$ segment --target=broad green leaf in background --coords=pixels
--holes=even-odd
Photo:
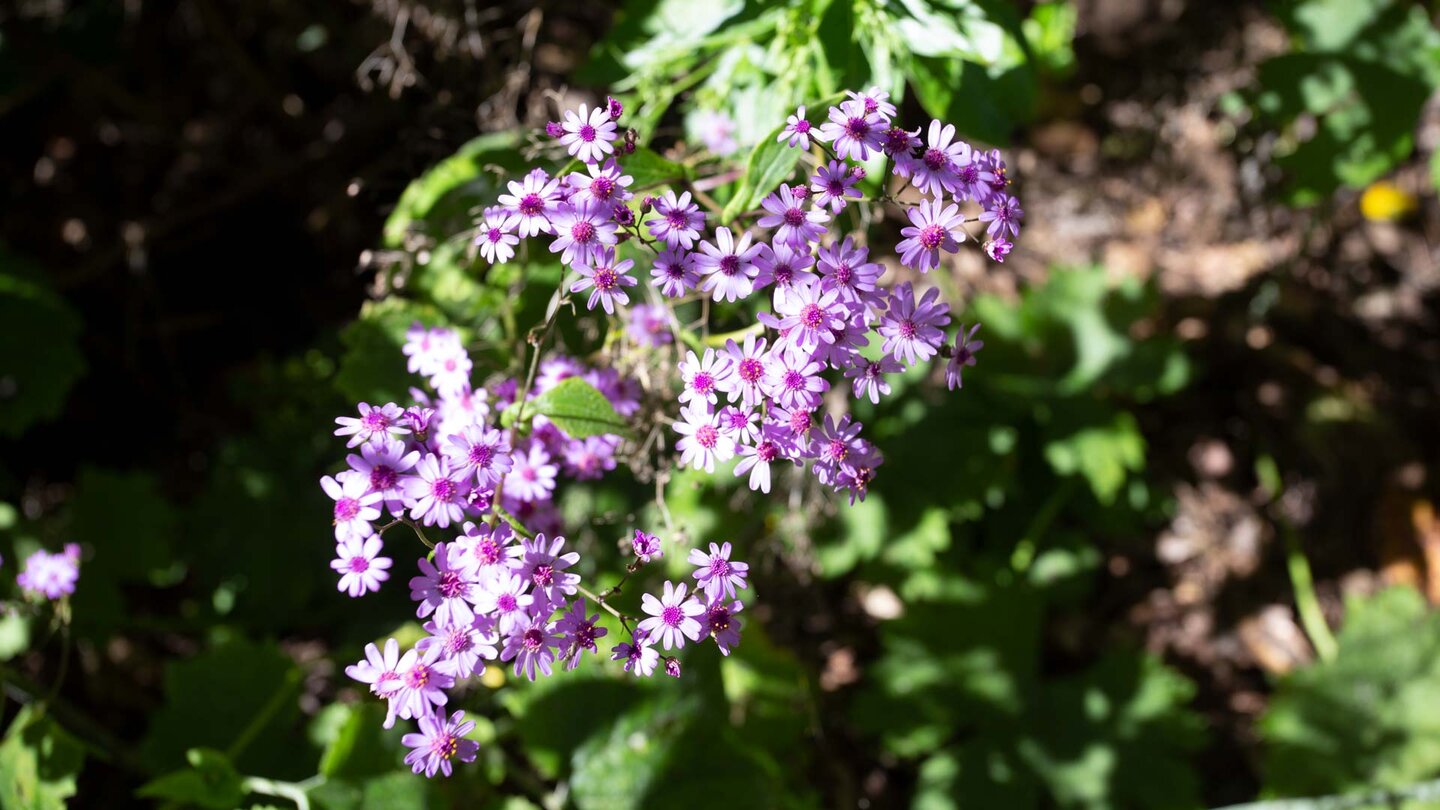
[[[341,341],[345,348],[335,380],[336,388],[350,400],[379,404],[409,401],[408,389],[421,381],[407,371],[407,360],[402,351],[407,330],[416,322],[428,327],[447,325],[435,308],[392,295],[382,300],[366,302],[359,317],[341,332]]]
[[[191,767],[164,775],[147,783],[138,790],[136,795],[142,798],[161,799],[214,810],[233,810],[245,795],[241,776],[223,753],[210,749],[196,748],[188,751],[186,755]]]
[[[1116,412],[1109,422],[1081,426],[1071,432],[1068,425],[1057,430],[1062,434],[1048,440],[1045,446],[1045,457],[1057,473],[1063,476],[1078,474],[1084,476],[1096,498],[1103,504],[1113,503],[1129,473],[1143,470],[1145,443],[1134,417],[1127,412]]]
[[[51,419],[58,415],[71,388],[86,369],[79,345],[82,324],[70,306],[46,287],[42,276],[0,246],[0,435],[17,437],[35,423]]]
[[[781,183],[790,177],[799,161],[801,151],[776,140],[784,126],[782,123],[761,140],[752,151],[746,162],[744,174],[732,198],[726,205],[721,215],[721,222],[729,223],[742,213],[755,209],[764,197],[774,192]]]
[[[469,210],[478,204],[493,204],[493,199],[504,186],[486,174],[486,167],[494,164],[515,172],[524,165],[517,148],[520,136],[516,131],[483,135],[466,143],[456,153],[445,159],[410,183],[400,197],[384,226],[384,245],[393,248],[402,247],[407,231],[423,222],[428,233],[434,237],[445,238],[469,226]]]
[[[67,800],[76,794],[76,779],[84,758],[81,744],[52,720],[31,706],[25,706],[16,714],[0,745],[0,810],[64,810]]]
[[[641,146],[634,153],[620,158],[624,174],[632,177],[633,183],[629,190],[633,192],[673,183],[689,178],[689,172],[684,166],[664,158],[649,148]]]
[[[592,436],[608,434],[626,436],[631,432],[628,424],[615,410],[607,398],[591,384],[577,377],[569,377],[533,399],[527,410],[531,413],[547,417],[572,438],[581,439]]]

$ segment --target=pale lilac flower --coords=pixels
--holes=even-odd
[[[584,376],[585,368],[579,361],[569,357],[559,356],[551,356],[541,362],[535,384],[535,391],[537,395],[553,388],[565,379]]]
[[[889,93],[881,88],[873,86],[862,93],[854,91],[847,90],[845,94],[862,103],[864,111],[868,114],[877,114],[887,121],[895,116],[897,111],[895,105],[889,101]]]
[[[514,246],[518,244],[520,238],[509,232],[513,220],[501,208],[490,208],[485,211],[483,221],[478,225],[474,241],[481,255],[485,260],[494,264],[503,264],[509,261],[515,254]]]
[[[520,575],[505,568],[495,568],[481,581],[475,604],[477,612],[495,617],[497,632],[502,636],[508,636],[514,628],[527,614],[536,597],[527,592],[528,584]]]
[[[611,157],[602,165],[597,163],[588,165],[585,172],[576,172],[568,175],[568,183],[572,191],[571,200],[572,204],[588,201],[607,207],[629,200],[633,196],[627,189],[633,182],[633,177],[623,174],[620,165]]]
[[[672,248],[680,247],[690,251],[704,226],[705,216],[698,206],[691,202],[690,192],[682,192],[677,199],[673,190],[667,190],[662,196],[655,199],[654,211],[657,216],[646,223],[653,238]]]
[[[839,293],[834,290],[824,291],[818,282],[813,280],[795,287],[794,294],[781,305],[776,305],[776,314],[781,316],[780,327],[788,344],[811,353],[823,342],[829,342],[832,338],[831,330],[841,328],[844,323],[842,306],[838,303]]]
[[[807,249],[798,252],[788,244],[778,243],[771,247],[762,245],[763,251],[755,260],[758,271],[755,281],[755,290],[774,284],[774,304],[779,305],[792,296],[794,288],[808,277],[809,269],[816,262]]]
[[[887,354],[874,361],[866,361],[845,370],[844,377],[852,379],[854,396],[858,399],[868,397],[872,403],[878,404],[882,395],[890,395],[891,387],[884,375],[888,373],[898,373],[904,369],[899,362]]]
[[[789,408],[813,408],[818,404],[824,391],[828,390],[829,384],[820,374],[823,369],[822,364],[805,357],[798,358],[783,354],[779,359],[773,355],[762,385],[768,395],[779,404]]]
[[[753,281],[757,273],[754,261],[764,251],[761,245],[751,246],[751,235],[746,231],[737,242],[729,228],[721,227],[715,231],[715,245],[705,240],[699,243],[701,255],[696,256],[696,265],[705,276],[701,286],[702,290],[712,294],[715,301],[734,301],[740,298],[748,297],[753,290]]]
[[[429,652],[423,653],[417,649],[408,650],[400,659],[397,668],[399,679],[398,687],[390,698],[392,705],[398,707],[395,714],[401,719],[419,719],[429,714],[433,707],[444,707],[448,701],[447,690],[454,686],[454,678],[438,670],[434,665],[440,654],[440,649],[431,648]]]
[[[906,165],[902,167],[902,162],[906,161],[913,162],[912,152],[922,144],[918,136],[919,130],[911,132],[899,126],[891,126],[882,135],[882,151],[893,158],[895,162],[893,173],[900,176],[908,177],[913,170],[913,165]]]
[[[430,635],[417,642],[416,648],[423,653],[429,652],[432,647],[439,647],[439,652],[434,666],[436,670],[459,680],[484,673],[486,666],[483,659],[496,659],[497,651],[493,635],[482,632],[480,625],[493,623],[486,617],[478,615],[472,623],[446,625],[432,621],[424,623],[423,628]]]
[[[1003,238],[1007,235],[1012,238],[1018,236],[1019,226],[1024,213],[1017,200],[1012,196],[1004,194],[995,194],[987,207],[979,216],[980,222],[988,222],[987,234],[993,237],[998,236]]]
[[[557,213],[560,201],[559,180],[550,179],[542,172],[531,172],[521,182],[509,181],[508,186],[510,193],[499,195],[498,201],[510,214],[511,224],[518,226],[518,237],[526,238],[544,233],[555,233],[549,219]]]
[[[813,438],[810,453],[815,459],[813,470],[820,482],[832,486],[839,478],[842,472],[854,472],[855,459],[864,454],[865,442],[858,438],[861,427],[860,423],[851,421],[850,415],[843,415],[838,421],[828,413]]]
[[[789,186],[781,185],[778,191],[766,197],[761,203],[762,209],[768,213],[760,217],[757,223],[760,227],[776,228],[775,241],[803,247],[818,240],[827,231],[824,225],[831,217],[819,208],[805,209],[803,200],[797,199]]]
[[[381,584],[389,578],[388,570],[392,564],[391,558],[377,556],[382,548],[382,540],[377,534],[365,538],[353,535],[337,544],[336,557],[331,563],[331,568],[341,575],[337,588],[354,598],[380,589]]]
[[[734,137],[735,123],[729,116],[721,112],[706,110],[697,115],[695,125],[702,142],[711,153],[719,157],[723,157],[736,152],[738,145]]]
[[[452,348],[434,359],[434,366],[429,379],[430,383],[440,394],[451,398],[467,396],[470,392],[470,376],[473,366],[471,359],[457,341]],[[479,402],[484,403],[484,393],[480,392]]]
[[[668,248],[659,254],[655,261],[652,272],[652,284],[660,289],[663,295],[673,298],[680,297],[698,284],[701,278],[695,268],[696,260],[693,254],[674,248]]]
[[[697,580],[696,591],[704,590],[708,602],[713,603],[719,600],[724,596],[733,599],[737,590],[747,588],[748,564],[743,562],[729,560],[733,548],[728,541],[722,544],[710,543],[710,550],[708,554],[697,548],[690,551],[687,560],[691,565],[698,566],[692,576]]]
[[[345,668],[346,675],[352,679],[368,685],[372,693],[386,700],[399,688],[398,662],[400,658],[399,643],[392,637],[385,642],[383,653],[374,643],[367,644],[364,648],[366,659]]]
[[[633,342],[642,347],[657,347],[671,343],[674,339],[670,326],[668,313],[664,305],[640,303],[627,309],[627,334]]]
[[[984,252],[993,260],[999,263],[1003,263],[1005,259],[1013,249],[1014,244],[1004,237],[1001,236],[991,240],[986,241],[983,246]]]
[[[955,345],[951,356],[947,364],[946,371],[947,388],[953,390],[963,388],[962,371],[964,367],[972,367],[976,365],[975,353],[984,347],[984,341],[971,340],[980,327],[980,323],[976,323],[967,332],[962,325],[955,338]]]
[[[410,432],[402,423],[403,410],[393,402],[377,408],[363,402],[358,405],[360,417],[337,417],[335,421],[340,427],[333,432],[337,436],[351,436],[346,447],[354,447],[366,442],[384,440],[392,436],[401,436]]]
[[[682,437],[676,445],[681,454],[680,463],[713,473],[716,461],[726,461],[734,456],[736,447],[735,440],[720,428],[718,414],[711,412],[704,402],[696,402],[681,408],[681,419],[673,424],[673,428]]]
[[[925,361],[934,356],[946,337],[940,328],[950,323],[948,304],[938,301],[939,289],[932,287],[925,292],[917,306],[912,285],[905,281],[892,291],[890,304],[877,331],[884,339],[881,350],[909,366]]]
[[[879,150],[881,146],[881,135],[887,127],[886,122],[876,113],[866,113],[864,102],[852,99],[830,108],[828,113],[829,121],[820,128],[818,137],[832,143],[837,156],[842,159],[848,158],[860,161],[868,160],[871,150]]]
[[[726,392],[730,403],[738,401],[747,408],[759,403],[763,395],[761,385],[766,369],[766,339],[752,334],[746,336],[743,346],[728,338],[725,349],[732,372],[720,381],[720,389]]]
[[[685,360],[680,363],[679,368],[684,384],[684,388],[678,398],[679,403],[696,402],[705,402],[713,405],[717,403],[717,391],[726,391],[731,385],[730,381],[735,369],[729,356],[725,354],[718,354],[714,349],[706,348],[702,357],[698,359],[693,350],[688,352]]]
[[[917,161],[913,164],[912,183],[921,193],[937,197],[956,189],[959,168],[972,162],[972,149],[966,142],[953,140],[956,127],[933,119],[929,126],[925,147]]]
[[[941,249],[953,253],[959,250],[958,241],[964,239],[963,218],[955,204],[945,205],[939,201],[927,199],[907,212],[912,225],[901,229],[901,235],[905,238],[895,247],[901,256],[901,263],[923,273],[938,266]]]
[[[802,105],[797,108],[796,112],[788,117],[785,126],[777,138],[777,142],[784,142],[788,140],[788,146],[799,148],[806,151],[810,150],[810,143],[811,123],[805,118],[806,108]]]
[[[411,599],[418,602],[417,617],[424,618],[434,614],[436,621],[443,625],[465,625],[473,622],[475,615],[473,607],[480,599],[480,590],[461,554],[455,552],[451,544],[442,542],[436,545],[432,561],[423,557],[418,560],[420,575],[410,579]]]
[[[660,539],[656,536],[649,534],[637,529],[632,540],[632,551],[641,562],[648,563],[663,556]]]
[[[627,259],[616,262],[615,250],[607,248],[592,253],[591,260],[577,262],[573,267],[582,277],[569,287],[571,292],[579,292],[588,288],[592,289],[587,304],[587,310],[594,310],[598,300],[607,314],[613,314],[615,303],[628,304],[629,298],[623,287],[636,285],[636,280],[627,273],[634,264],[633,260]]]
[[[434,364],[437,353],[445,351],[452,344],[459,346],[459,337],[451,330],[425,327],[421,322],[415,321],[407,330],[406,341],[402,347],[402,353],[408,358],[407,369],[410,373],[417,373],[428,376],[433,372]]]
[[[495,569],[508,566],[509,560],[523,555],[523,548],[513,543],[515,537],[508,523],[500,522],[494,526],[466,522],[463,526],[463,533],[453,541],[451,554],[452,564],[461,565],[474,574],[476,581],[483,583],[485,577]]]
[[[512,454],[512,470],[506,475],[503,486],[505,495],[524,501],[541,501],[550,499],[555,486],[555,480],[558,469],[551,461],[551,457],[537,441],[529,447],[528,451],[522,450]]]
[[[448,459],[431,455],[421,459],[415,467],[415,475],[404,477],[402,487],[406,500],[414,502],[409,516],[420,520],[426,525],[438,525],[441,529],[463,520],[463,503],[471,488],[470,478],[451,471]]]
[[[517,678],[523,674],[531,681],[535,681],[537,672],[547,676],[552,675],[552,665],[562,638],[554,630],[554,625],[548,620],[547,616],[536,615],[525,617],[518,621],[506,637],[501,654],[501,661],[514,660],[513,673]]]
[[[40,596],[53,600],[73,594],[78,580],[79,546],[75,544],[66,544],[63,552],[54,554],[41,550],[35,551],[26,558],[22,572],[16,578],[17,585],[29,596]]]
[[[782,456],[781,448],[772,438],[773,428],[767,425],[762,427],[759,441],[752,445],[743,445],[739,447],[740,460],[735,467],[734,474],[738,477],[749,473],[748,486],[752,491],[757,490],[769,494],[771,486],[771,463]]]
[[[591,436],[584,439],[572,439],[563,446],[563,459],[566,472],[577,480],[597,480],[603,477],[604,473],[616,469],[617,463],[615,457],[616,439],[606,436]]]
[[[555,627],[565,641],[559,657],[564,660],[566,669],[573,670],[578,666],[583,652],[598,652],[596,641],[608,634],[608,629],[596,626],[601,616],[597,613],[587,617],[584,600],[576,600],[568,611],[563,614]]]
[[[447,437],[448,442],[442,449],[450,462],[452,470],[461,475],[474,475],[479,486],[492,489],[511,467],[511,449],[508,441],[500,430],[480,425],[469,425],[456,434]]]
[[[464,711],[455,711],[448,720],[427,714],[418,719],[420,733],[407,733],[401,739],[403,744],[412,749],[406,756],[404,760],[416,774],[423,773],[428,777],[433,777],[438,771],[448,778],[453,772],[452,760],[468,763],[475,761],[480,743],[464,738],[475,726],[474,721],[463,721]]]
[[[876,292],[879,277],[883,274],[883,267],[876,263],[867,262],[868,250],[863,246],[855,246],[852,238],[847,236],[842,243],[833,243],[818,252],[817,269],[821,275],[820,285],[822,289],[839,292],[841,300],[854,303],[860,303]]]
[[[340,473],[338,477],[325,476],[320,479],[320,484],[325,493],[334,500],[333,517],[334,533],[337,541],[343,541],[351,537],[365,538],[374,532],[371,522],[382,516],[379,507],[383,497],[381,492],[371,491],[368,477],[351,470]]]
[[[659,652],[647,643],[620,642],[612,650],[611,660],[623,660],[623,669],[634,674],[638,677],[652,675],[659,660]]]
[[[748,444],[758,437],[759,427],[756,422],[760,415],[751,407],[725,406],[718,411],[718,422],[721,430],[726,432],[740,445]]]
[[[687,638],[693,642],[699,639],[702,627],[696,618],[706,613],[705,608],[694,596],[687,597],[687,584],[681,583],[677,584],[667,580],[663,583],[663,596],[657,599],[654,595],[647,593],[642,596],[642,610],[650,617],[638,622],[637,631],[659,642],[666,650],[683,647]]]
[[[617,226],[610,217],[609,206],[601,206],[593,202],[583,202],[578,205],[563,202],[552,219],[556,235],[549,248],[551,252],[561,253],[561,263],[573,266],[597,256],[606,247],[613,247],[617,242]]]
[[[513,569],[532,584],[532,594],[543,594],[549,602],[559,601],[560,595],[570,596],[576,592],[580,579],[579,574],[565,571],[579,561],[580,555],[576,552],[562,553],[565,543],[564,536],[556,536],[547,540],[545,533],[539,533],[534,539],[522,541],[523,555],[510,563]]]
[[[614,152],[613,142],[617,137],[616,133],[617,125],[610,117],[606,108],[598,106],[591,111],[582,102],[578,114],[572,110],[565,111],[562,126],[565,133],[560,140],[570,154],[584,163],[595,163]]]
[[[816,205],[830,207],[831,211],[837,213],[847,205],[849,199],[860,199],[864,195],[856,186],[859,179],[848,164],[840,161],[830,161],[827,165],[821,166],[817,174],[812,177],[811,189],[816,195]]]
[[[404,444],[398,441],[375,442],[361,445],[360,455],[352,454],[347,455],[347,462],[355,473],[366,478],[370,493],[378,493],[391,514],[398,515],[404,512],[401,474],[410,471],[420,458],[420,452],[416,450],[407,452]]]

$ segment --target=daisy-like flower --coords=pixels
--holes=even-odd
[[[962,325],[956,335],[954,348],[946,368],[947,389],[952,390],[963,388],[962,371],[964,367],[972,367],[976,365],[975,353],[984,347],[984,341],[972,340],[981,325],[977,322],[967,332]]]
[[[424,525],[437,525],[442,529],[463,519],[463,505],[471,487],[469,477],[453,472],[447,459],[432,454],[421,459],[415,467],[415,474],[404,478],[402,487],[406,500],[413,503],[410,514],[412,518],[421,520]]]
[[[617,463],[615,456],[616,442],[611,436],[591,436],[584,439],[574,439],[566,442],[562,449],[565,471],[577,480],[597,480],[603,477],[605,472],[616,469]]]
[[[565,111],[562,124],[564,134],[560,139],[570,155],[585,163],[595,163],[614,152],[613,142],[617,137],[616,133],[617,125],[610,117],[606,108],[598,106],[591,111],[582,102],[578,114],[572,110]]]
[[[668,247],[691,250],[704,225],[705,216],[698,206],[691,201],[690,192],[682,192],[677,199],[673,190],[667,190],[661,197],[655,198],[654,205],[655,217],[648,220],[646,224],[653,238],[662,242]]]
[[[619,164],[611,157],[602,165],[597,163],[588,165],[585,172],[570,173],[567,178],[568,184],[572,191],[571,203],[590,201],[604,207],[609,207],[630,199],[632,195],[627,189],[633,182],[633,177],[623,174]]]
[[[558,469],[551,461],[551,455],[536,441],[526,450],[518,451],[512,455],[512,468],[505,478],[503,488],[506,496],[529,502],[549,500],[555,487],[555,480]]]
[[[507,523],[500,522],[493,526],[482,523],[465,522],[463,532],[452,544],[451,560],[453,564],[462,565],[473,574],[483,593],[485,579],[494,569],[507,568],[510,560],[523,554],[523,549],[513,543],[515,536]]]
[[[832,485],[837,481],[842,472],[854,472],[855,461],[864,451],[866,442],[858,438],[861,427],[860,423],[852,421],[848,413],[837,421],[828,413],[812,439],[810,453],[815,459],[813,470],[822,484]]]
[[[483,488],[492,488],[511,468],[511,449],[508,441],[500,430],[473,424],[465,427],[459,433],[450,435],[442,450],[450,462],[452,470],[462,475],[473,475],[478,485]]]
[[[565,543],[565,537],[556,536],[548,540],[541,532],[534,539],[522,541],[523,555],[512,561],[512,568],[532,584],[532,594],[543,594],[549,602],[559,601],[560,595],[573,595],[576,591],[581,576],[565,570],[579,561],[580,555],[576,552],[562,553]]]
[[[381,584],[389,578],[388,570],[392,564],[391,558],[378,556],[382,548],[382,540],[377,534],[362,539],[353,535],[337,544],[336,557],[331,563],[331,568],[341,575],[337,588],[355,598],[380,589]]]
[[[395,638],[386,640],[383,651],[373,643],[367,644],[364,649],[366,658],[345,668],[346,675],[355,681],[369,685],[372,693],[382,698],[389,698],[399,686],[398,663],[400,658],[399,643]]]
[[[912,132],[906,130],[902,127],[893,125],[883,132],[881,140],[881,148],[884,153],[892,157],[895,161],[894,173],[908,178],[913,170],[913,167],[902,169],[902,160],[911,160],[912,151],[919,147],[922,142],[918,136],[919,130]]]
[[[582,277],[571,285],[570,292],[592,289],[587,304],[587,310],[594,310],[598,300],[607,314],[613,314],[616,302],[628,305],[629,299],[623,287],[634,286],[637,282],[628,272],[635,262],[629,259],[617,261],[614,249],[606,248],[593,253],[590,260],[577,263],[573,267]]]
[[[750,407],[727,406],[720,409],[718,422],[722,430],[728,433],[740,446],[753,442],[759,433],[759,427],[756,421],[760,416]]]
[[[666,308],[660,304],[648,304],[640,303],[627,309],[627,334],[637,345],[645,347],[657,347],[674,342]]]
[[[519,574],[506,569],[494,569],[481,583],[474,607],[481,613],[495,618],[497,632],[502,636],[508,636],[526,616],[536,597],[527,592],[528,582]]]
[[[617,241],[617,224],[610,218],[610,208],[589,201],[578,204],[562,203],[552,219],[556,235],[549,248],[551,252],[561,253],[561,263],[573,266],[598,256],[605,247],[613,247]]]
[[[806,278],[815,261],[807,249],[796,251],[792,246],[782,243],[776,243],[773,247],[763,246],[762,252],[755,260],[758,271],[755,281],[755,289],[762,289],[773,284],[774,288],[773,300],[777,305],[793,295],[794,288]]]
[[[739,447],[740,460],[735,467],[734,474],[738,477],[749,474],[748,485],[752,491],[757,490],[769,494],[771,486],[771,464],[782,456],[781,448],[771,435],[776,431],[772,426],[766,425],[761,428],[759,441],[752,445],[743,445]]]
[[[994,239],[986,241],[983,246],[984,251],[988,257],[997,262],[1003,263],[1005,259],[1013,249],[1013,243],[1004,237],[1001,236]]]
[[[481,254],[488,262],[502,264],[508,262],[515,254],[514,246],[518,244],[520,238],[509,231],[515,220],[499,208],[490,208],[485,211],[484,219],[477,229],[475,240]]]
[[[937,197],[956,189],[959,166],[968,165],[972,162],[972,148],[964,142],[954,140],[955,129],[953,125],[945,124],[937,120],[931,120],[924,149],[914,164],[911,179],[914,186],[924,194]]]
[[[830,161],[827,165],[821,166],[817,174],[812,177],[811,190],[816,194],[816,206],[828,206],[832,211],[837,213],[845,207],[850,199],[860,199],[863,195],[857,187],[859,179],[848,164],[840,161]]]
[[[888,124],[875,112],[866,113],[864,101],[851,99],[829,109],[827,122],[820,129],[818,137],[825,141],[831,142],[838,157],[842,159],[850,158],[859,161],[868,160],[871,151],[881,149],[881,136]]]
[[[403,410],[393,402],[377,408],[363,402],[358,404],[359,417],[338,417],[334,420],[340,427],[333,432],[337,436],[351,436],[346,447],[354,447],[366,442],[383,440],[392,436],[397,437],[409,433],[402,420]]]
[[[736,441],[720,428],[718,413],[713,413],[704,402],[696,402],[681,408],[681,419],[673,424],[674,430],[682,436],[676,447],[681,453],[681,465],[689,465],[713,473],[716,461],[727,461],[735,455]]]
[[[732,372],[723,379],[723,390],[727,393],[729,401],[733,403],[739,401],[744,407],[749,408],[758,404],[763,396],[761,385],[766,369],[766,339],[752,334],[747,335],[743,344],[738,344],[732,339],[727,340],[725,351],[730,361]]]
[[[877,114],[887,120],[894,117],[897,111],[895,105],[889,101],[889,93],[878,87],[872,86],[862,93],[849,90],[845,91],[847,95],[863,104],[864,111],[868,114]]]
[[[753,290],[753,281],[757,273],[754,261],[762,252],[762,245],[751,245],[751,235],[746,231],[737,242],[729,228],[721,227],[715,231],[715,245],[705,240],[699,243],[701,255],[696,256],[696,265],[705,276],[701,286],[702,290],[713,295],[715,301],[734,301],[740,298],[748,297]]]
[[[443,625],[468,625],[476,618],[472,607],[480,600],[478,584],[473,578],[473,572],[467,568],[462,554],[457,553],[453,545],[442,542],[436,545],[432,560],[420,557],[418,564],[420,574],[409,581],[411,599],[417,602],[417,617],[424,618],[434,614],[437,622]]]
[[[464,721],[464,711],[455,711],[448,720],[442,716],[424,715],[419,718],[419,732],[405,734],[400,741],[410,749],[404,760],[416,774],[422,773],[433,778],[438,771],[448,778],[453,772],[452,760],[468,763],[475,761],[479,748],[479,742],[464,738],[475,726],[474,721]]]
[[[537,395],[553,388],[564,380],[574,377],[581,377],[585,371],[584,366],[578,361],[573,358],[561,356],[551,356],[541,362],[535,384],[535,391]]]
[[[39,549],[26,558],[22,571],[16,578],[17,584],[26,595],[43,597],[52,600],[73,594],[78,578],[80,548],[76,543],[65,544],[62,553],[50,553]]]
[[[912,225],[902,228],[901,235],[905,238],[896,246],[903,265],[925,273],[938,266],[940,250],[952,253],[959,251],[958,241],[964,239],[963,219],[956,205],[935,200],[925,199],[920,205],[909,209],[908,215]]]
[[[806,357],[797,357],[783,353],[778,359],[773,355],[762,383],[763,390],[779,404],[788,408],[813,408],[818,404],[824,391],[828,390],[829,384],[820,374],[823,369],[822,364]]]
[[[453,398],[467,395],[470,390],[470,376],[473,366],[472,360],[456,340],[454,345],[443,354],[436,357],[430,378],[430,383],[442,396]],[[479,401],[483,403],[485,397],[482,392]]]
[[[642,610],[650,617],[638,622],[637,631],[658,642],[667,650],[674,648],[683,648],[687,638],[691,641],[699,641],[702,626],[697,618],[705,613],[705,607],[692,596],[687,596],[687,586],[683,583],[677,584],[667,580],[664,584],[662,597],[657,599],[654,595],[647,593],[642,598]]]
[[[831,330],[842,328],[844,321],[838,301],[839,293],[834,290],[824,291],[818,282],[811,280],[795,287],[794,294],[781,305],[776,305],[776,313],[781,316],[780,327],[784,333],[787,344],[798,348],[808,353],[813,352],[821,342],[829,343],[832,339]]]
[[[1014,197],[1002,193],[994,196],[985,210],[979,216],[980,222],[987,222],[987,234],[993,237],[1017,237],[1024,211]]]
[[[945,337],[941,328],[950,322],[948,305],[939,301],[939,289],[933,287],[926,291],[917,305],[911,282],[903,282],[892,291],[890,304],[877,331],[884,339],[881,350],[909,366],[925,361],[934,356]]]
[[[796,112],[788,117],[785,126],[777,138],[777,142],[788,142],[788,146],[806,151],[810,150],[811,124],[806,118],[806,108],[802,105],[797,108]]]
[[[596,626],[601,616],[597,613],[587,617],[584,600],[576,600],[567,612],[563,613],[556,625],[557,630],[565,641],[559,657],[564,659],[566,670],[573,670],[578,666],[584,651],[598,652],[596,641],[608,634],[608,629]]]
[[[419,460],[420,452],[415,449],[407,453],[405,445],[398,441],[366,443],[360,447],[360,455],[352,454],[347,455],[347,462],[353,471],[367,480],[369,492],[379,494],[383,502],[392,514],[398,515],[404,512],[401,474],[410,471]]]
[[[526,238],[544,233],[555,233],[549,218],[557,213],[560,200],[559,181],[548,177],[543,171],[537,169],[526,176],[522,182],[510,181],[508,187],[510,193],[498,196],[498,201],[509,214],[511,224],[517,227],[519,237]]]
[[[498,655],[493,636],[481,631],[482,623],[492,623],[485,617],[481,616],[471,623],[445,625],[433,621],[424,623],[423,628],[430,635],[418,642],[416,646],[422,653],[428,653],[432,647],[440,648],[434,669],[458,680],[482,674],[486,668],[484,659],[494,659]]]
[[[501,660],[506,661],[514,660],[513,673],[517,678],[523,674],[531,681],[536,680],[537,669],[541,674],[548,676],[552,674],[552,666],[562,639],[560,635],[554,632],[554,625],[548,620],[547,616],[536,615],[523,618],[513,627],[505,638],[504,646],[501,652]]]
[[[418,719],[430,713],[433,707],[442,707],[448,703],[447,690],[454,686],[454,678],[438,670],[434,667],[441,651],[433,648],[424,653],[417,649],[411,649],[400,658],[397,668],[399,679],[398,687],[389,699],[392,704],[397,707],[396,714],[400,719]]]
[[[659,661],[660,653],[647,643],[621,642],[612,649],[611,660],[623,661],[623,669],[639,677],[652,675]]]
[[[668,248],[659,254],[655,261],[652,271],[652,284],[660,289],[663,295],[673,298],[682,296],[699,283],[700,277],[696,269],[696,260],[694,254],[675,248]]]
[[[697,580],[696,593],[703,589],[708,602],[713,603],[719,601],[723,596],[734,599],[736,590],[747,588],[748,563],[730,560],[732,545],[728,542],[719,545],[711,541],[709,554],[697,548],[690,551],[687,560],[691,565],[698,566],[692,576]]]
[[[827,231],[823,223],[830,221],[829,215],[817,208],[806,211],[804,201],[796,198],[789,186],[781,185],[778,191],[766,197],[760,204],[767,214],[760,217],[757,224],[761,227],[776,228],[775,241],[802,247],[818,240]]]
[[[704,402],[713,405],[717,403],[717,392],[727,390],[731,385],[731,378],[735,370],[729,356],[725,354],[718,354],[714,349],[706,348],[702,357],[698,358],[693,350],[688,352],[685,360],[680,363],[679,367],[684,383],[684,389],[678,397],[680,403],[691,403]]]
[[[742,622],[735,616],[742,611],[744,606],[739,600],[726,604],[720,601],[714,601],[709,606],[703,621],[703,634],[714,639],[722,654],[727,656],[739,644]]]
[[[351,537],[365,538],[373,533],[372,521],[377,520],[381,515],[379,507],[383,497],[381,492],[372,491],[367,477],[352,470],[340,473],[338,477],[326,476],[319,480],[322,488],[334,501],[333,514],[334,533],[337,541],[343,541]]]
[[[885,376],[886,374],[902,372],[903,368],[898,361],[888,355],[884,355],[878,360],[864,362],[846,369],[843,376],[853,381],[853,394],[858,399],[868,397],[872,403],[878,404],[882,395],[890,395],[891,387]]]
[[[879,277],[883,274],[883,268],[877,263],[867,262],[868,250],[863,246],[855,246],[852,237],[847,236],[842,243],[833,243],[818,252],[817,269],[821,275],[820,289],[837,291],[841,300],[853,303],[860,303],[875,293]]]
[[[641,562],[648,563],[663,556],[660,539],[656,535],[647,534],[641,530],[636,529],[632,541],[632,551]]]

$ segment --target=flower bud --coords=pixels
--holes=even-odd
[[[562,125],[558,122],[551,121],[546,123],[545,130],[546,134],[553,138],[561,138],[565,133]]]
[[[622,116],[624,108],[620,101],[611,96],[606,96],[607,113],[612,120],[617,120]]]
[[[640,202],[640,213],[643,215],[650,213],[653,208],[656,199],[650,195],[645,195]]]
[[[681,666],[679,660],[674,657],[665,657],[665,673],[671,677],[679,678],[681,674]]]

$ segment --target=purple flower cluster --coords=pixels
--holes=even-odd
[[[37,550],[26,558],[22,572],[16,578],[17,584],[27,596],[56,600],[74,593],[79,574],[80,548],[76,543],[67,543],[60,554]]]
[[[655,649],[657,644],[666,651],[682,649],[688,643],[712,638],[722,653],[728,656],[740,640],[741,621],[735,616],[744,609],[743,603],[736,599],[737,591],[748,588],[748,563],[730,560],[732,545],[727,542],[721,544],[711,543],[709,554],[697,548],[690,551],[688,562],[697,567],[692,575],[696,582],[692,590],[685,582],[664,581],[661,596],[647,593],[642,596],[642,609],[646,615],[636,626],[630,640],[617,644],[612,650],[611,659],[623,662],[624,669],[637,676],[651,676],[663,659],[665,673],[673,677],[680,676],[680,661]],[[634,543],[635,552],[642,560],[660,556],[656,539],[637,531]]]

